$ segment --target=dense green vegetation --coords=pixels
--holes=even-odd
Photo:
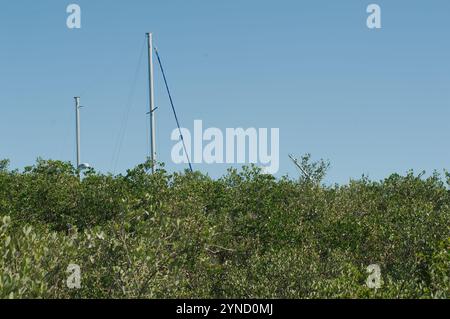
[[[163,168],[153,175],[148,173],[149,163],[141,165],[123,175],[114,176],[88,171],[81,182],[71,163],[39,160],[36,165],[20,171],[8,169],[8,161],[0,161],[0,298],[7,298],[263,298],[450,298],[450,175],[425,177],[411,172],[405,176],[393,175],[382,181],[376,182],[363,178],[343,186],[324,186],[321,182],[327,166],[323,163],[310,164],[305,156],[303,163],[313,179],[276,179],[253,168],[246,168],[241,171],[230,170],[222,179],[214,180],[200,173],[169,174]],[[380,289],[369,289],[365,284],[368,274],[365,269],[372,264],[380,264],[383,283]],[[82,275],[82,289],[69,289],[66,285],[68,264],[80,264]]]

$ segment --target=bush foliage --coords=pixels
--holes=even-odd
[[[80,180],[77,171],[70,163],[38,160],[37,164],[22,171],[8,169],[8,161],[0,161],[0,298],[450,298],[450,175],[425,177],[411,172],[404,176],[393,175],[382,181],[376,182],[363,178],[342,186],[326,186],[321,183],[326,167],[323,162],[310,164],[307,156],[302,164],[314,178],[293,180],[286,177],[279,179],[264,174],[256,167],[247,167],[240,171],[230,170],[226,176],[215,180],[198,172],[170,173],[161,168],[153,175],[149,174],[150,163],[142,164],[123,175],[106,175],[90,170]],[[367,266],[377,264],[381,267],[382,285],[378,290],[366,287]],[[66,284],[68,264],[80,265],[82,278],[80,289],[69,289]]]

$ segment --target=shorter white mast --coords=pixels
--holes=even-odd
[[[81,159],[80,142],[80,97],[75,97],[75,101],[76,119],[76,152],[77,168],[78,170],[81,164],[80,157]]]

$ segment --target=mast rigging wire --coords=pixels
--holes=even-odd
[[[134,100],[136,87],[141,68],[140,67],[142,63],[144,52],[145,46],[145,42],[143,42],[138,60],[134,74],[131,87],[125,104],[125,108],[124,115],[122,118],[122,122],[118,133],[116,142],[113,154],[112,162],[113,166],[113,173],[115,173],[117,168],[118,163],[121,153],[123,144],[127,129],[130,112],[134,104]]]
[[[175,119],[179,132],[181,141],[182,141],[183,146],[189,166],[191,172],[193,172],[192,164],[191,163],[184,139],[181,129],[180,122],[179,122],[177,114],[170,91],[165,73],[157,48],[156,47],[154,48],[157,58],[163,78],[170,102],[171,106]]]

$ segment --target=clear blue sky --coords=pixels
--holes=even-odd
[[[118,134],[126,112],[135,71],[147,30],[155,33],[155,41],[161,53],[183,127],[192,128],[194,119],[202,119],[206,127],[280,127],[280,175],[298,176],[286,154],[312,153],[313,157],[329,159],[332,165],[327,181],[342,183],[365,174],[374,179],[381,179],[394,172],[402,173],[410,169],[441,170],[450,166],[450,1],[363,0],[265,1],[261,0],[235,1],[188,1],[56,0],[30,1],[2,1],[0,8],[0,158],[10,158],[13,167],[21,168],[34,163],[37,157],[75,161],[73,96],[80,95],[86,108],[82,110],[83,160],[103,172],[121,172],[145,160],[148,151],[146,135],[147,88],[145,58],[141,66],[124,140],[118,160],[114,156]],[[171,171],[185,168],[171,164],[170,151],[173,145],[169,135],[175,126],[159,73],[157,73],[158,135],[159,155]],[[66,6],[76,2],[82,7],[82,30],[69,30],[66,26]],[[382,7],[382,29],[373,31],[366,27],[366,6],[375,2]],[[194,167],[216,177],[225,173],[226,165],[197,165]]]

